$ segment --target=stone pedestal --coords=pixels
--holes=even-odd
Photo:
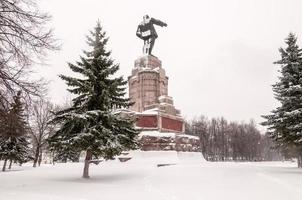
[[[146,55],[136,59],[132,72],[128,79],[129,85],[129,97],[134,104],[130,109],[134,114],[136,118],[136,127],[142,131],[141,137],[142,149],[148,151],[155,150],[195,151],[199,151],[199,139],[196,137],[188,136],[184,134],[184,120],[181,116],[179,110],[175,108],[172,97],[168,96],[168,78],[166,75],[165,71],[162,67],[162,62],[156,57],[150,55]]]
[[[174,107],[172,97],[168,97],[168,78],[166,75],[165,71],[162,67],[161,61],[156,57],[149,55],[138,58],[135,62],[134,68],[131,75],[128,79],[129,83],[129,96],[131,100],[135,104],[129,109],[137,113],[137,121],[136,126],[143,130],[157,130],[161,132],[169,132],[184,133],[184,120],[180,115],[180,111]]]

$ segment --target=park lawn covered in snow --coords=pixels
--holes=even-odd
[[[251,199],[256,200],[267,199],[281,200],[302,199],[302,170],[297,168],[295,162],[264,162],[246,163],[224,162],[206,162],[201,159],[183,156],[179,160],[171,155],[157,158],[153,155],[153,161],[149,156],[147,160],[142,156],[136,156],[128,162],[122,163],[117,160],[104,162],[97,165],[91,164],[90,173],[91,179],[81,179],[83,163],[71,163],[51,165],[44,165],[35,169],[29,166],[18,167],[14,165],[13,170],[5,172],[0,172],[0,199],[7,200],[43,200],[88,200],[92,199],[113,200],[123,199],[124,200],[181,200],[207,200],[212,199],[235,200],[246,200]],[[166,161],[178,164],[162,167],[158,167],[155,165]]]

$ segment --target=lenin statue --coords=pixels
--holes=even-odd
[[[143,18],[143,20],[138,26],[136,34],[138,37],[144,41],[143,52],[143,54],[153,55],[151,54],[155,41],[155,40],[158,36],[154,27],[154,25],[157,25],[162,27],[166,27],[167,25],[167,24],[159,20],[152,18],[151,18],[147,15],[146,14]]]

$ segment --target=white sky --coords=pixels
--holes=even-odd
[[[58,78],[58,74],[71,74],[66,63],[77,61],[86,47],[86,35],[96,26],[96,21],[100,19],[104,29],[110,38],[107,49],[112,50],[112,56],[120,65],[120,72],[126,79],[129,75],[134,64],[134,60],[141,55],[142,41],[135,36],[137,26],[145,14],[168,23],[166,28],[156,27],[159,37],[156,41],[153,54],[160,58],[169,78],[169,96],[173,96],[176,107],[180,109],[184,117],[190,119],[201,114],[211,117],[224,116],[229,120],[242,121],[248,121],[253,117],[257,123],[262,121],[260,115],[267,114],[278,104],[273,97],[271,85],[277,80],[277,74],[278,66],[271,64],[280,58],[278,48],[284,45],[284,40],[291,30],[301,38],[298,42],[302,45],[302,12],[302,1],[294,0],[191,0],[182,1],[172,0],[127,0],[79,0],[75,1],[67,0],[39,0],[41,9],[48,12],[53,16],[50,26],[55,29],[55,34],[62,44],[62,50],[49,55],[48,60],[49,66],[43,68],[40,73],[46,78],[51,80],[50,89],[50,97],[54,103],[63,103],[68,96],[65,83]]]

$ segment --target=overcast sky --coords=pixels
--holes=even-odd
[[[112,50],[112,56],[120,66],[120,72],[126,79],[129,75],[134,64],[134,60],[141,55],[142,41],[135,36],[137,26],[141,21],[143,15],[147,14],[152,17],[166,22],[168,27],[156,27],[159,37],[156,41],[153,54],[162,60],[163,66],[169,78],[169,96],[173,96],[176,107],[180,109],[184,117],[189,119],[202,114],[210,117],[223,116],[230,120],[239,121],[249,121],[252,117],[258,123],[262,121],[260,115],[267,114],[278,104],[273,97],[271,85],[277,80],[279,66],[271,64],[280,58],[278,48],[284,45],[284,40],[290,31],[296,33],[299,38],[298,42],[302,47],[302,1],[298,0],[184,0],[180,1],[154,0],[145,1],[141,0],[79,0],[75,1],[67,0],[39,0],[40,8],[52,15],[52,20],[49,25],[54,28],[54,32],[62,45],[62,50],[49,55],[48,60],[49,65],[40,70],[40,74],[51,81],[49,96],[54,103],[62,103],[68,98],[65,83],[58,78],[58,74],[71,74],[66,63],[78,60],[83,50],[87,49],[85,36],[93,29],[99,19],[109,38],[108,49]]]

